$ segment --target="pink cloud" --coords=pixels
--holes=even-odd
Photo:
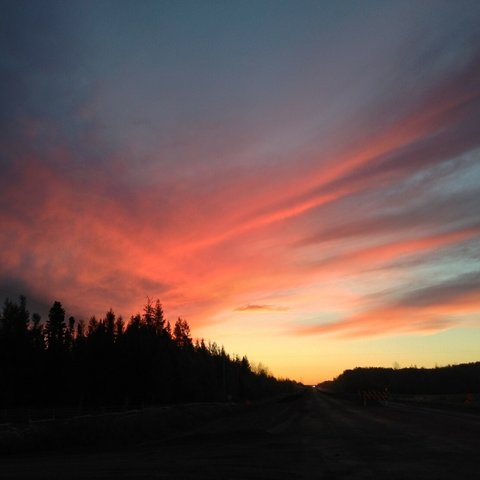
[[[363,221],[365,242],[357,245],[341,243],[343,233],[335,234],[336,222],[332,208],[348,200],[402,181],[424,168],[469,150],[478,142],[478,135],[469,129],[462,133],[478,106],[479,92],[461,85],[458,80],[475,74],[478,68],[474,65],[469,73],[440,85],[424,102],[399,119],[378,126],[375,132],[348,146],[342,145],[335,154],[309,154],[302,150],[293,162],[255,167],[223,166],[216,160],[216,169],[199,169],[198,176],[175,172],[175,165],[166,170],[152,168],[150,176],[141,171],[137,180],[132,180],[132,167],[118,154],[105,159],[101,169],[92,164],[81,167],[71,149],[56,145],[47,147],[41,156],[17,144],[15,155],[18,161],[9,172],[10,182],[2,187],[1,202],[10,207],[0,212],[3,232],[0,238],[4,270],[9,276],[21,276],[37,295],[54,296],[75,307],[85,306],[89,313],[98,313],[112,306],[128,314],[139,308],[146,296],[159,296],[173,314],[188,314],[193,322],[205,323],[221,309],[232,310],[249,302],[253,295],[269,297],[281,290],[359,273],[409,255],[420,255],[475,239],[480,233],[477,227],[443,228],[444,216],[432,216],[426,232],[417,235],[413,230],[422,220],[405,221],[396,231],[398,239],[386,241],[382,236],[390,229],[374,222],[365,210],[356,230],[361,233]],[[317,234],[317,225],[322,225],[331,244],[321,246],[310,256],[301,249],[321,242],[323,233]],[[195,155],[195,146],[186,144],[184,152],[188,159]],[[403,313],[389,310],[380,315],[390,314],[400,322]],[[222,154],[228,155],[228,145],[222,145]],[[39,127],[37,121],[30,129],[34,134]],[[264,308],[271,303],[251,303]],[[347,220],[354,221],[346,210]],[[316,144],[311,150],[321,151]]]

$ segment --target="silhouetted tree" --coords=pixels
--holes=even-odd
[[[65,322],[65,311],[59,301],[55,301],[50,310],[48,316],[48,320],[46,324],[45,331],[47,342],[47,346],[48,350],[59,351],[63,349],[65,338],[66,325]]]
[[[31,332],[32,344],[33,347],[36,352],[42,352],[45,348],[45,341],[44,328],[41,322],[41,316],[37,313],[32,313],[32,324],[30,332]]]
[[[124,333],[125,327],[125,325],[122,317],[120,316],[116,319],[115,324],[115,337],[117,341],[121,338]]]
[[[105,332],[107,336],[109,342],[113,343],[115,338],[115,330],[116,316],[112,309],[110,309],[106,314],[104,322],[105,324]]]
[[[161,304],[159,300],[157,298],[155,305],[153,309],[153,321],[155,329],[158,334],[164,332],[165,328],[165,321],[163,309]]]
[[[84,338],[85,334],[85,324],[84,320],[80,319],[77,323],[76,334],[76,339],[79,340]]]
[[[173,338],[175,342],[178,346],[182,348],[186,348],[192,346],[192,341],[191,337],[190,328],[186,320],[179,317],[175,323],[173,333]]]
[[[1,384],[0,393],[3,397],[3,402],[7,404],[18,403],[23,403],[28,395],[30,376],[29,377],[30,365],[32,358],[32,348],[31,340],[28,329],[30,319],[28,310],[26,308],[26,300],[24,296],[20,296],[18,304],[8,299],[5,300],[0,320],[0,372]]]
[[[291,388],[292,383],[278,382],[264,370],[254,372],[246,358],[232,357],[214,343],[205,344],[203,340],[193,343],[188,322],[178,317],[172,332],[170,324],[165,318],[162,306],[158,298],[154,303],[148,298],[142,314],[133,315],[127,324],[110,309],[103,318],[91,317],[86,327],[82,319],[76,322],[73,316],[65,323],[65,311],[60,302],[54,301],[44,326],[38,314],[33,314],[31,321],[24,296],[17,303],[6,299],[0,316],[0,406],[69,405],[95,405],[118,404],[136,406],[147,403],[163,403],[193,401],[208,401],[254,399]]]
[[[154,307],[149,297],[147,297],[147,302],[145,305],[143,310],[144,312],[142,317],[145,325],[148,327],[152,328],[153,327],[154,315]]]
[[[450,393],[480,392],[480,362],[476,363],[434,368],[432,369],[412,367],[406,368],[380,368],[376,367],[351,369],[345,371],[330,383],[330,387],[340,392],[355,393],[359,391],[368,389],[383,390],[387,387],[390,393],[422,393],[427,394]]]
[[[68,377],[70,373],[70,360],[67,327],[65,321],[65,311],[62,305],[59,301],[55,301],[50,309],[45,327],[46,347],[46,362],[45,367],[46,371],[45,380],[45,400],[49,403],[58,405],[67,402],[67,389]]]
[[[75,320],[73,316],[70,316],[68,320],[68,324],[65,329],[64,337],[65,349],[67,350],[71,350],[73,346],[74,337],[75,333]]]

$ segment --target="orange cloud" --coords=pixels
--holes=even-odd
[[[255,311],[253,312],[264,311],[268,311],[272,312],[279,311],[287,311],[288,309],[287,307],[283,307],[268,305],[262,305],[250,304],[240,307],[238,307],[234,309],[235,311],[244,312]]]
[[[458,324],[456,316],[468,313],[473,314],[480,312],[480,300],[478,294],[480,290],[480,285],[476,282],[474,291],[460,292],[455,292],[455,295],[446,295],[444,299],[438,297],[423,306],[415,305],[407,305],[409,300],[405,299],[406,305],[399,302],[365,311],[345,318],[336,322],[295,328],[293,333],[300,335],[331,334],[346,338],[412,333],[428,333],[441,331]]]

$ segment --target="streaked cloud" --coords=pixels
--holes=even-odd
[[[0,295],[26,294],[41,309],[57,298],[76,316],[100,314],[110,307],[127,316],[137,310],[147,297],[162,299],[168,316],[186,316],[195,330],[230,340],[229,331],[266,338],[267,333],[292,332],[289,349],[308,341],[335,341],[339,353],[350,342],[395,335],[432,335],[476,325],[478,282],[471,265],[479,259],[480,111],[480,9],[476,2],[364,2],[361,7],[337,2],[251,2],[221,6],[216,4],[144,2],[134,8],[129,2],[67,3],[47,2],[3,2],[1,9],[0,82],[0,170]],[[313,357],[319,350],[309,343]]]
[[[456,300],[467,303],[480,292],[480,271],[474,271],[457,276],[438,283],[413,290],[401,296],[398,300],[398,304],[411,307],[424,307],[434,305],[444,305]],[[480,300],[476,303],[480,306]]]
[[[440,331],[455,326],[455,314],[466,313],[478,314],[480,310],[480,273],[475,271],[423,287],[412,289],[385,303],[381,306],[334,322],[297,328],[296,333],[301,335],[310,334],[333,334],[345,337],[353,337],[387,335],[394,333],[409,333],[413,331],[419,333]]]
[[[280,311],[286,311],[289,309],[286,307],[275,306],[269,305],[262,305],[251,304],[235,308],[235,311],[243,312],[254,311],[267,311],[271,312]]]

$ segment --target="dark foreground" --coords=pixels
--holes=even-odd
[[[392,403],[386,406],[372,405],[366,407],[317,392],[311,391],[301,397],[277,403],[246,407],[205,423],[181,434],[149,441],[131,448],[108,451],[65,450],[61,452],[28,453],[4,456],[0,460],[0,479],[6,479],[210,479],[235,480],[264,479],[412,479],[433,480],[467,478],[478,478],[480,471],[480,416],[452,411],[435,410],[417,406]]]

